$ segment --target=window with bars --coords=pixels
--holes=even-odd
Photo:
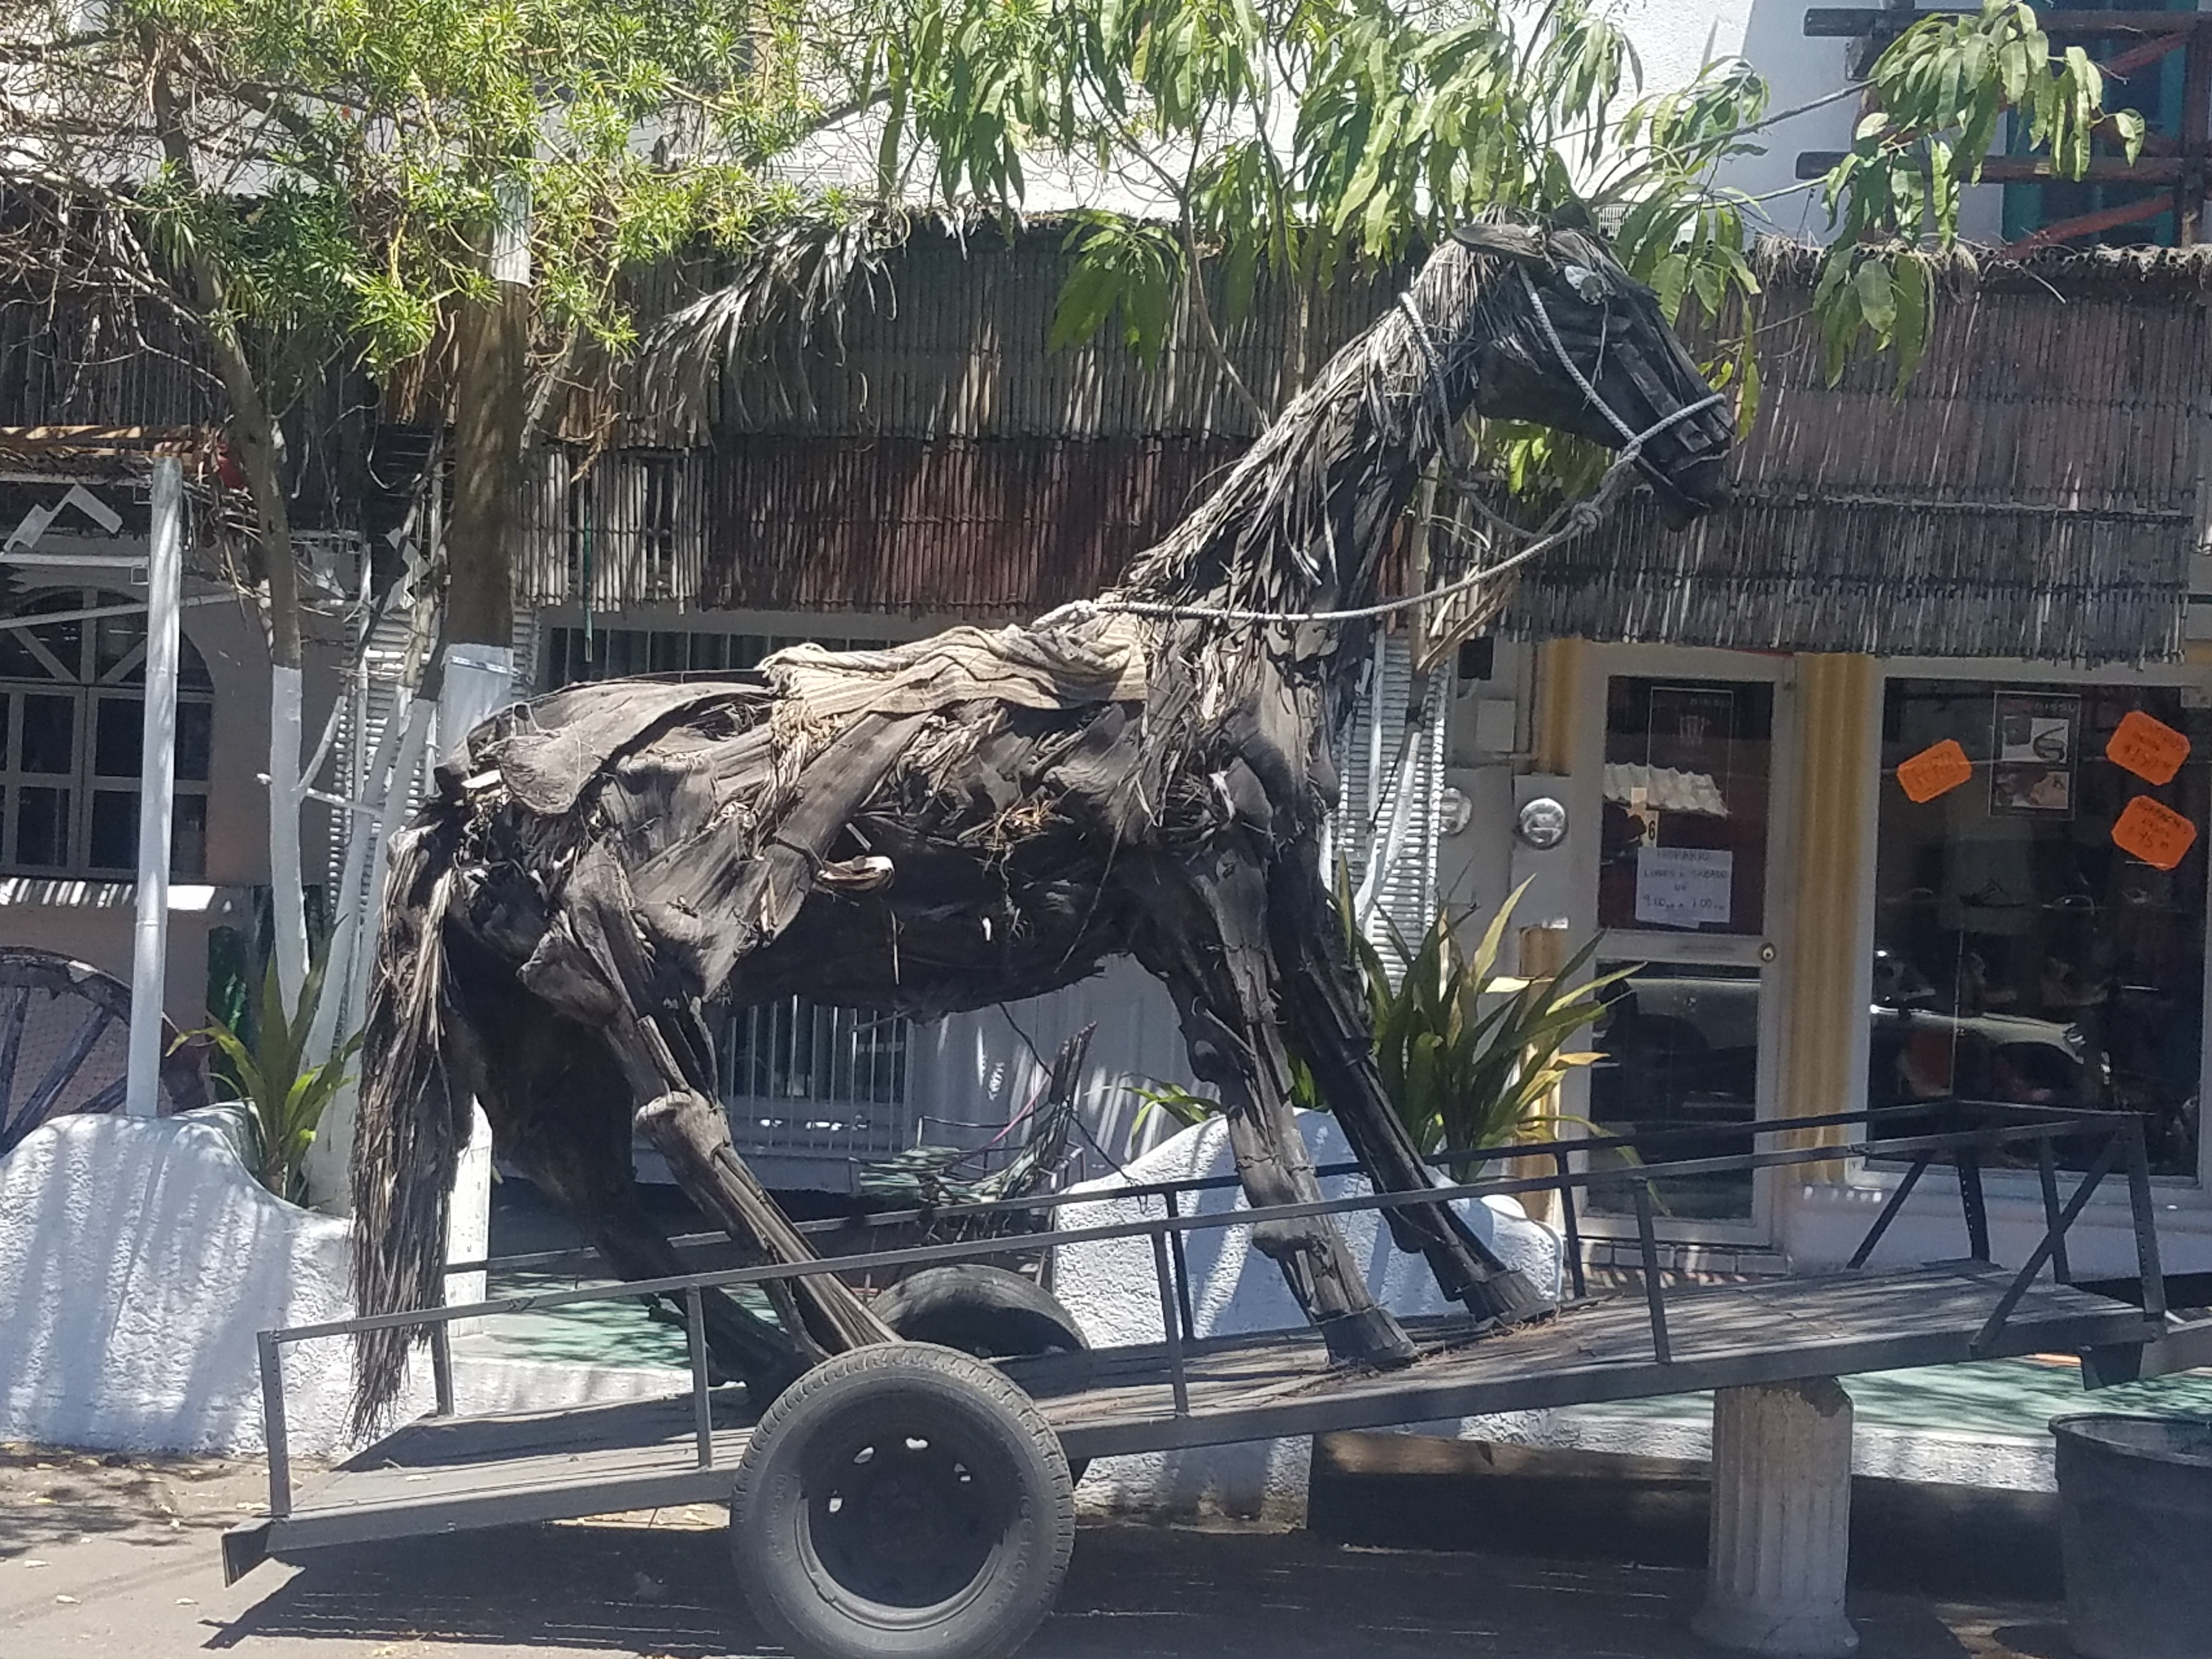
[[[907,1101],[910,1023],[902,1017],[817,1005],[803,998],[790,997],[753,1006],[723,1006],[708,1012],[716,1042],[722,1099],[741,1152],[813,1157],[876,1156],[903,1150],[913,1143],[915,1122]],[[708,675],[744,671],[799,638],[736,633],[559,625],[547,629],[543,659],[544,688],[646,673]],[[868,648],[882,640],[816,639],[832,648]]]
[[[819,1006],[792,996],[753,1006],[721,1009],[716,1032],[722,1093],[737,1139],[750,1151],[805,1154],[882,1154],[910,1146],[914,1124],[906,1105],[908,1023],[902,1017]]]
[[[0,870],[8,873],[126,879],[136,876],[142,750],[146,626],[144,613],[91,617],[76,613],[131,605],[130,599],[89,589],[45,591],[8,612],[9,623],[52,614],[52,622],[0,626]],[[180,642],[172,874],[183,880],[204,874],[213,720],[213,687],[202,659],[188,641]]]

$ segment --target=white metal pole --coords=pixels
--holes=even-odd
[[[126,1109],[133,1116],[157,1115],[168,922],[181,580],[182,468],[179,458],[156,457],[152,478],[138,852],[132,995],[128,1051]]]

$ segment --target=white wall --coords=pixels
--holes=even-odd
[[[217,1114],[165,1120],[77,1115],[56,1120],[26,1139],[0,1166],[0,1440],[150,1451],[256,1450],[262,1445],[256,1331],[349,1316],[347,1224],[283,1204],[251,1179]],[[284,1364],[301,1448],[326,1449],[339,1441],[349,1367],[327,1352],[293,1347]]]
[[[259,1453],[264,1446],[256,1334],[264,1329],[351,1318],[349,1223],[286,1204],[262,1188],[240,1161],[230,1115],[218,1109],[171,1119],[70,1115],[43,1126],[0,1163],[0,1440],[136,1452]],[[453,1352],[456,1402],[462,1413],[529,1410],[678,1394],[689,1382],[682,1371],[529,1361],[459,1337]],[[352,1361],[348,1340],[325,1339],[283,1349],[289,1445],[296,1456],[331,1457],[356,1449],[346,1423]],[[429,1410],[433,1394],[420,1355],[393,1420],[404,1422]]]
[[[1806,0],[1619,0],[1617,13],[1642,62],[1645,91],[1656,92],[1686,85],[1706,61],[1741,56],[1761,73],[1771,91],[1770,112],[1778,113],[1819,99],[1848,83],[1848,59],[1857,43],[1832,39],[1808,39],[1802,33]],[[1845,99],[1770,127],[1761,135],[1765,154],[1734,161],[1722,171],[1721,182],[1753,195],[1775,196],[1763,206],[1769,230],[1796,238],[1826,240],[1826,217],[1814,190],[1794,179],[1796,157],[1801,151],[1846,149],[1859,113],[1856,99]],[[2000,236],[2002,192],[1997,186],[1976,186],[1965,192],[1962,231],[1971,240],[1994,241]]]

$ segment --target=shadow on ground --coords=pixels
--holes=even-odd
[[[1059,1611],[1025,1650],[1026,1659],[1323,1659],[1356,1650],[1363,1659],[1431,1659],[1441,1650],[1472,1659],[1707,1659],[1711,1650],[1687,1632],[1702,1576],[1681,1570],[1340,1547],[1307,1535],[1200,1533],[1107,1527],[1085,1528]],[[732,1582],[720,1530],[581,1526],[519,1528],[459,1539],[363,1546],[302,1563],[304,1570],[230,1623],[210,1631],[210,1648],[254,1647],[264,1639],[327,1636],[402,1643],[534,1645],[692,1659],[757,1655],[763,1644]],[[2065,1656],[2026,1608],[1973,1609],[1869,1595],[1857,1607],[1863,1659],[2033,1659]],[[1999,1627],[2039,1645],[2008,1646]]]
[[[265,1476],[258,1469],[201,1458],[169,1459],[0,1446],[0,1562],[82,1536],[109,1537],[146,1545],[189,1544],[206,1549],[206,1530],[236,1523],[265,1498]]]

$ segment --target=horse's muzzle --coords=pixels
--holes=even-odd
[[[1717,455],[1694,461],[1668,473],[1655,491],[1659,514],[1663,524],[1669,531],[1680,531],[1705,514],[1727,505],[1733,495],[1726,476],[1725,457]]]

